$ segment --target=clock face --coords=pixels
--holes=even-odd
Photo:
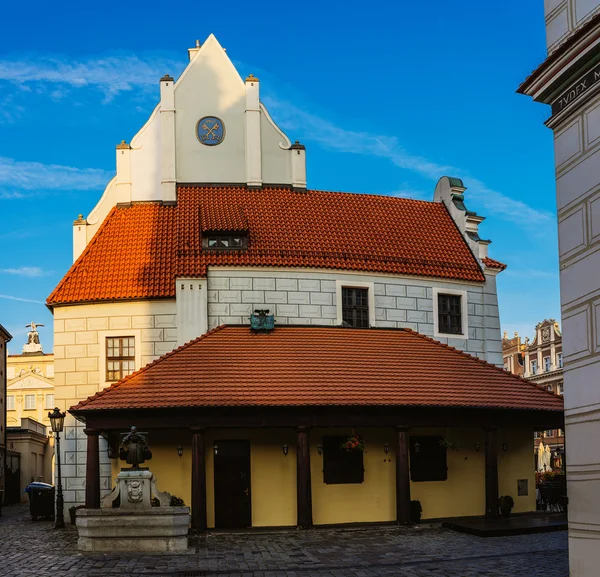
[[[225,129],[223,121],[216,117],[208,116],[200,119],[197,125],[197,135],[200,142],[205,145],[210,146],[215,146],[219,144],[223,141],[225,134]]]

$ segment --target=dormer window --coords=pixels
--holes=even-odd
[[[208,233],[203,240],[203,248],[211,250],[245,250],[247,247],[247,236],[243,234],[212,234]]]

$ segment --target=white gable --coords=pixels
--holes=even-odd
[[[40,375],[36,375],[29,372],[8,382],[7,391],[23,389],[54,389],[54,384],[48,379]]]

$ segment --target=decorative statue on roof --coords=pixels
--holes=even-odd
[[[39,327],[43,327],[45,324],[38,324],[32,321],[30,324],[26,325],[26,327],[31,327],[31,329],[28,333],[28,339],[27,343],[23,347],[23,353],[27,354],[42,353],[42,347],[40,343],[38,330],[36,329]]]
[[[120,459],[131,465],[133,470],[138,470],[140,464],[151,459],[152,457],[152,453],[148,447],[145,435],[137,432],[137,427],[133,426],[132,425],[130,433],[126,434],[123,439],[120,447],[119,454]]]

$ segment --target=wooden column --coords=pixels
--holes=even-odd
[[[485,429],[485,487],[486,505],[485,516],[491,518],[498,517],[498,500],[499,496],[498,479],[498,458],[497,435],[497,429],[493,428]]]
[[[207,530],[206,478],[206,458],[205,454],[206,448],[204,429],[192,429],[192,460],[191,503],[191,526],[193,530],[200,532]]]
[[[308,428],[300,427],[297,431],[297,525],[301,528],[311,528],[313,523],[312,512],[311,476],[310,467],[310,454],[308,436]]]
[[[84,432],[87,436],[87,449],[86,472],[85,499],[85,507],[95,509],[100,507],[100,474],[99,441],[100,430],[94,429],[85,428]]]
[[[409,443],[408,428],[401,427],[397,427],[396,462],[396,499],[397,521],[400,524],[406,524],[410,522],[410,490],[409,467]]]

